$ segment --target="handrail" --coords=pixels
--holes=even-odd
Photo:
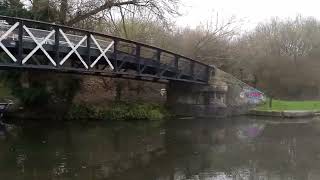
[[[199,61],[197,61],[188,57],[178,54],[168,50],[162,49],[158,47],[150,45],[135,41],[130,40],[115,36],[113,36],[106,34],[94,31],[90,31],[78,28],[71,27],[63,25],[55,24],[56,23],[51,23],[40,21],[32,20],[23,18],[4,16],[5,15],[0,15],[0,19],[4,19],[8,21],[12,21],[12,20],[38,24],[62,28],[65,29],[72,30],[84,33],[89,33],[94,35],[101,36],[112,39],[141,46],[156,50],[176,56],[176,57],[186,59],[190,61],[204,66],[208,66],[210,68],[215,68],[212,66]]]

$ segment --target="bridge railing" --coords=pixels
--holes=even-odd
[[[206,83],[208,81],[212,67],[208,65],[169,51],[163,49],[138,42],[104,34],[71,27],[48,23],[30,20],[4,16],[0,16],[0,37],[0,42],[4,40],[4,36],[12,39],[16,42],[17,54],[10,53],[5,50],[7,54],[21,66],[28,66],[30,62],[27,62],[28,58],[24,53],[23,44],[36,41],[40,42],[45,41],[41,46],[50,45],[54,47],[54,53],[46,54],[47,57],[52,59],[50,63],[44,64],[52,69],[60,68],[67,66],[68,57],[63,58],[59,55],[62,46],[71,47],[73,53],[76,54],[78,49],[82,48],[86,50],[86,55],[79,55],[83,66],[78,66],[82,71],[91,72],[97,72],[100,63],[92,58],[91,53],[94,51],[101,51],[101,56],[106,58],[113,72],[117,73],[122,72],[125,67],[134,64],[135,69],[138,76],[147,75],[161,79],[167,79]],[[5,35],[15,24],[17,26],[10,33]],[[147,67],[154,68],[152,72]],[[121,57],[121,61],[117,60]],[[125,59],[130,59],[130,61]]]

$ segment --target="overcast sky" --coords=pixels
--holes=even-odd
[[[234,15],[238,18],[244,20],[243,26],[243,30],[249,30],[253,28],[259,22],[268,20],[272,17],[278,16],[283,18],[290,17],[294,17],[299,14],[306,16],[313,16],[320,20],[320,1],[314,0],[181,0],[183,5],[181,9],[180,9],[184,16],[178,18],[176,22],[181,26],[189,26],[194,27],[201,22],[205,22],[216,13],[218,12],[220,17],[228,18]]]

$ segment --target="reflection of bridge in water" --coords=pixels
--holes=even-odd
[[[24,68],[62,72],[99,75],[104,76],[112,76],[130,78],[136,78],[144,80],[173,80],[204,84],[208,82],[211,67],[205,64],[198,62],[186,57],[158,48],[144,44],[120,38],[99,33],[47,23],[9,17],[0,16],[2,22],[0,26],[1,35],[0,40],[0,48],[3,53],[0,62],[0,69],[15,68]]]

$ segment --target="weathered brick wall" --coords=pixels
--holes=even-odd
[[[97,105],[107,105],[111,102],[115,100],[117,95],[117,85],[121,90],[120,100],[125,101],[143,101],[157,103],[165,103],[166,97],[160,94],[161,89],[165,88],[166,86],[165,84],[161,84],[157,83],[140,81],[115,78],[99,77],[92,77],[88,76],[83,79],[82,87],[80,91],[75,98],[74,102],[83,102],[92,104]]]

